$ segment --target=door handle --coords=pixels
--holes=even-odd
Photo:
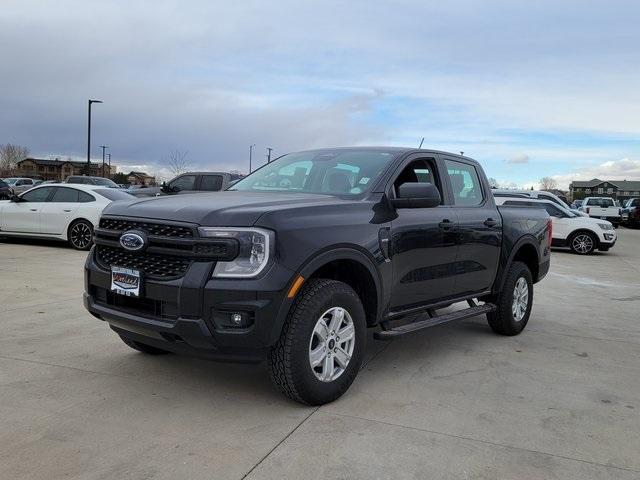
[[[453,224],[452,223],[449,219],[443,219],[438,225],[440,229],[447,230],[451,228],[452,228]]]
[[[39,210],[37,208],[33,208],[29,210],[35,212]]]
[[[70,212],[73,210],[69,209],[65,209],[62,211],[66,212]]]
[[[497,225],[498,223],[497,221],[491,218],[489,218],[484,221],[484,225],[488,227],[493,227]]]

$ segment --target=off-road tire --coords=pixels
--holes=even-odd
[[[345,283],[329,279],[310,279],[298,294],[285,321],[280,338],[268,354],[268,364],[272,381],[281,392],[294,401],[308,405],[320,405],[334,401],[345,393],[354,380],[362,365],[366,341],[366,326],[365,313],[360,299],[354,290]],[[355,346],[349,362],[343,373],[333,381],[325,382],[318,380],[312,370],[309,360],[309,345],[316,322],[327,310],[334,307],[341,307],[348,311],[352,319],[355,333]]]
[[[490,327],[496,333],[509,336],[517,335],[522,332],[528,322],[533,302],[533,284],[531,272],[524,262],[515,261],[510,266],[505,279],[503,287],[499,295],[493,299],[497,308],[494,312],[487,313],[487,319]],[[512,309],[514,298],[513,293],[517,282],[519,278],[524,278],[528,287],[528,303],[525,315],[522,320],[518,321],[513,316]]]
[[[122,336],[120,336],[121,340],[128,346],[133,349],[146,354],[153,355],[160,355],[169,354],[170,352],[162,349],[145,344],[132,340]]]

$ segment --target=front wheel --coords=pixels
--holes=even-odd
[[[588,255],[593,253],[596,248],[597,240],[594,234],[587,232],[582,231],[576,233],[571,236],[569,241],[569,245],[572,251],[577,254],[584,255]]]
[[[509,268],[502,290],[495,300],[496,310],[487,314],[487,319],[490,326],[494,332],[504,335],[512,336],[521,333],[528,322],[533,302],[533,284],[531,272],[524,262],[514,261]]]
[[[351,287],[344,283],[328,279],[312,279],[306,284],[298,295],[285,322],[280,338],[269,354],[269,367],[272,380],[282,393],[295,401],[309,405],[320,405],[336,400],[346,391],[354,380],[361,366],[364,354],[366,325],[364,309],[358,296]]]
[[[69,243],[75,250],[89,250],[93,242],[93,226],[88,220],[78,220],[69,225],[68,236]]]

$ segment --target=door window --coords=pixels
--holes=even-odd
[[[42,187],[44,188],[39,188],[31,190],[24,194],[20,197],[23,201],[32,202],[44,202],[48,198],[50,193],[51,193],[52,187]]]
[[[430,183],[435,185],[438,189],[442,198],[442,192],[436,180],[434,173],[433,163],[426,159],[417,159],[407,165],[398,176],[394,182],[394,193],[397,197],[397,190],[403,183]]]
[[[222,176],[218,175],[203,175],[201,181],[201,185],[200,189],[204,191],[217,191],[221,190],[222,186],[222,180],[223,182]]]
[[[483,202],[483,198],[481,184],[476,170],[474,166],[468,164],[450,160],[445,160],[448,175],[450,179],[453,192],[454,202],[455,206],[475,206],[479,205]]]
[[[54,189],[54,193],[52,198],[49,202],[63,202],[67,203],[72,202],[78,202],[78,190],[70,188],[64,187],[58,187]]]
[[[178,191],[191,191],[195,189],[195,185],[196,175],[185,175],[176,179],[170,183],[170,186]]]

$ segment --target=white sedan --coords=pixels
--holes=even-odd
[[[134,200],[134,197],[123,191],[94,185],[64,184],[48,184],[35,187],[9,200],[0,201],[0,236],[11,237],[36,237],[68,241],[73,248],[80,250],[87,250],[91,247],[93,239],[93,228],[98,222],[103,209],[112,201],[123,200]]]

